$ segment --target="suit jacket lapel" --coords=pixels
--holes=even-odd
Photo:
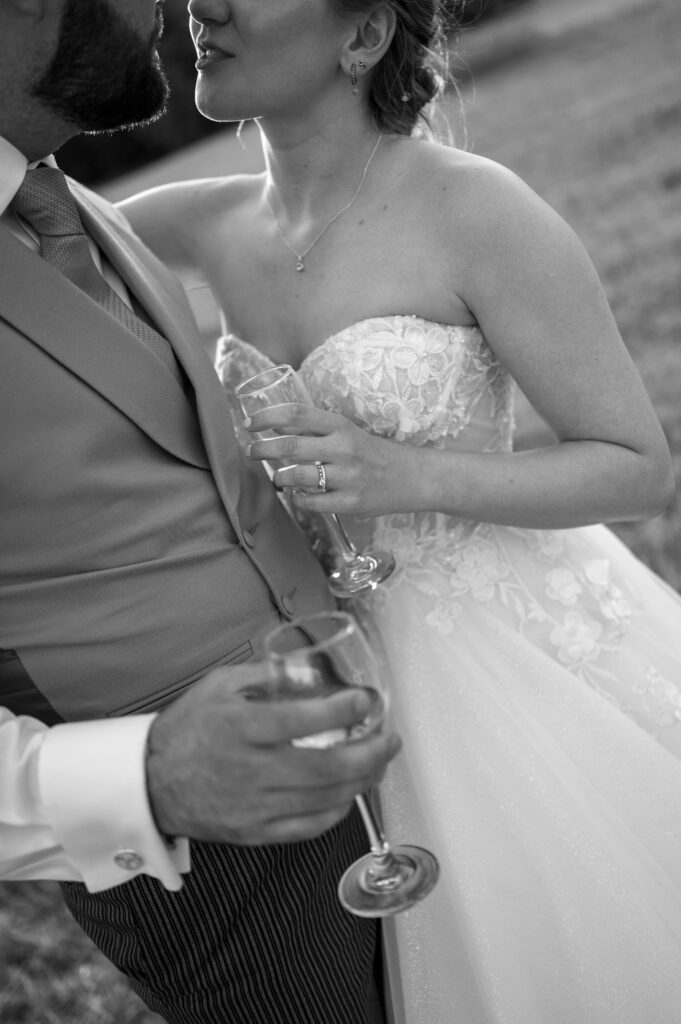
[[[71,180],[70,185],[78,203],[84,225],[160,330],[169,341],[195,390],[196,403],[205,449],[222,499],[232,519],[236,522],[236,510],[241,491],[240,478],[244,469],[232,427],[228,402],[213,366],[208,358],[198,332],[194,316],[177,279],[146,247],[131,231],[122,215],[112,211],[107,203],[105,210],[99,210],[99,204],[105,201]],[[110,223],[112,216],[120,217],[121,227],[113,231]]]
[[[0,299],[0,312],[9,322],[116,406],[158,443],[178,457],[198,466],[206,466],[207,462],[191,405],[176,382],[159,360],[93,301],[5,229],[0,229],[0,260],[4,287]],[[26,282],[34,282],[28,292]]]

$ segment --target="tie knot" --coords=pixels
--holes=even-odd
[[[68,187],[64,174],[57,168],[40,166],[27,171],[24,180],[11,204],[12,210],[31,224],[40,236],[63,236],[85,234],[74,198]]]

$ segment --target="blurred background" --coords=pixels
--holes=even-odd
[[[677,478],[681,482],[681,44],[681,5],[678,0],[469,0],[464,11],[465,26],[451,53],[460,96],[452,89],[443,106],[458,144],[511,167],[568,220],[584,243],[597,268],[623,336],[648,389],[672,448]],[[0,1023],[9,1024],[159,1024],[62,910],[57,886],[51,883],[0,884]],[[75,139],[59,152],[60,166],[114,201],[165,181],[257,170],[263,165],[256,133],[247,125],[239,142],[233,127],[208,123],[193,110],[194,52],[189,40],[185,0],[166,0],[166,32],[160,48],[173,90],[168,116],[153,126],[112,136]],[[671,585],[681,591],[681,518],[678,498],[664,514],[646,523],[615,525],[616,532]],[[532,422],[521,403],[521,425]]]

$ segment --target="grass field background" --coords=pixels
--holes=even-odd
[[[509,18],[466,34],[462,42],[461,74],[469,147],[513,168],[571,223],[587,247],[600,274],[626,342],[638,366],[671,443],[678,482],[681,478],[681,80],[681,5],[675,0],[537,0]],[[115,972],[73,924],[61,906],[57,887],[51,883],[9,884],[0,884],[0,1023],[11,1024],[157,1024],[160,1018],[148,1013]],[[681,498],[662,515],[646,523],[616,527],[623,539],[672,585],[681,590]],[[459,137],[462,129],[453,102],[448,110]],[[462,69],[466,58],[474,78]]]

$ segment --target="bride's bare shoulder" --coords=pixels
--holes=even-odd
[[[491,158],[456,147],[426,143],[418,148],[418,168],[430,194],[436,194],[440,200],[445,197],[448,204],[462,207],[477,199],[486,203],[497,199],[509,199],[523,194],[532,195],[532,190],[514,171]]]
[[[212,216],[217,210],[229,210],[248,200],[262,185],[262,175],[242,174],[230,176],[192,179],[158,185],[119,202],[117,206],[135,226],[135,222],[143,218],[160,214],[171,214],[178,219],[185,218]]]
[[[233,217],[249,207],[262,190],[262,175],[242,174],[229,176],[188,180],[160,185],[137,194],[117,204],[118,209],[126,216],[133,229],[151,249],[171,265],[181,265],[194,258],[197,241],[213,226],[219,230]]]
[[[451,245],[459,249],[480,243],[486,245],[498,242],[505,236],[521,238],[564,230],[562,219],[515,171],[490,158],[457,148],[426,144],[419,156],[422,201],[424,205],[424,220]]]

